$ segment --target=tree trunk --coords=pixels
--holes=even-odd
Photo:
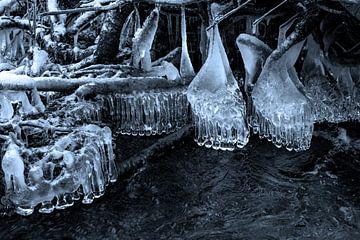
[[[113,62],[116,57],[118,53],[118,48],[120,41],[120,34],[122,27],[126,20],[126,19],[133,9],[132,4],[126,4],[120,8],[107,12],[105,22],[100,33],[100,37],[98,45],[96,50],[94,54],[96,63],[108,63]]]

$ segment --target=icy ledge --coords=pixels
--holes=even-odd
[[[38,212],[49,213],[55,209],[63,209],[73,205],[75,200],[79,200],[82,195],[82,203],[87,204],[91,203],[94,199],[103,195],[106,185],[110,182],[115,182],[117,178],[117,171],[114,160],[111,131],[108,127],[102,128],[95,125],[88,125],[79,128],[73,132],[61,138],[49,149],[39,148],[33,148],[29,149],[22,146],[18,146],[14,141],[9,140],[5,153],[2,160],[2,168],[5,175],[6,189],[6,198],[15,205],[17,214],[28,215],[32,213],[37,205],[42,204]],[[54,207],[53,200],[56,198],[57,201]]]

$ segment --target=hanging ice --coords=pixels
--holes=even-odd
[[[183,5],[181,8],[181,25],[182,45],[182,49],[180,67],[180,75],[183,77],[191,77],[195,76],[195,73],[189,56],[187,44],[186,22],[185,12],[185,8]]]
[[[133,53],[133,66],[140,69],[140,61],[141,63],[141,68],[145,71],[149,71],[151,68],[151,56],[150,52],[157,29],[159,18],[159,9],[155,8],[147,18],[142,28],[137,30],[133,39],[133,45],[132,49]]]
[[[247,145],[249,132],[245,117],[245,103],[240,92],[236,81],[232,73],[221,39],[217,24],[215,27],[210,29],[210,35],[209,33],[210,42],[207,59],[203,66],[190,85],[187,93],[195,118],[195,140],[200,146],[204,145],[215,149],[228,150],[233,150],[235,146],[240,147]]]
[[[177,89],[153,91],[147,92],[135,92],[131,94],[124,94],[102,95],[97,97],[97,101],[100,101],[103,109],[102,115],[104,120],[107,119],[116,124],[116,128],[121,134],[145,136],[172,132],[184,126],[189,120],[191,114],[190,113],[189,104],[187,100],[185,88],[177,88]]]
[[[32,213],[37,205],[41,203],[39,212],[46,213],[52,212],[54,208],[63,209],[70,206],[83,195],[82,203],[87,204],[92,202],[94,198],[100,197],[104,194],[105,186],[110,182],[116,181],[117,176],[117,172],[114,160],[111,136],[111,131],[108,127],[102,128],[95,125],[86,125],[72,133],[63,137],[56,142],[53,147],[47,149],[43,147],[29,149],[19,146],[10,140],[2,161],[2,168],[5,174],[6,192],[6,196],[16,207],[16,213],[23,215],[28,215]],[[58,198],[55,207],[52,202],[53,198]],[[32,153],[36,153],[33,157]]]
[[[319,44],[317,44],[312,36],[309,36],[307,40],[307,54],[304,60],[302,72],[301,76],[304,80],[305,91],[311,100],[313,106],[315,121],[318,122],[337,122],[346,121],[347,119],[343,106],[343,100],[341,92],[338,88],[336,80],[327,77],[325,67],[323,64],[322,58],[323,54],[320,48]]]
[[[259,133],[260,137],[265,137],[274,143],[277,147],[284,146],[289,150],[299,151],[309,149],[313,130],[314,119],[310,102],[304,94],[294,66],[303,45],[303,41],[289,48],[280,59],[275,59],[271,54],[268,58],[254,87],[252,95],[253,107],[252,112],[256,114],[251,118],[252,122],[249,123],[252,127],[255,133]]]

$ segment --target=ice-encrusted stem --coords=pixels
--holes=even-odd
[[[186,20],[185,12],[185,8],[183,5],[181,8],[181,29],[182,45],[182,49],[180,65],[180,75],[183,77],[191,77],[195,76],[195,74],[190,58],[188,51],[187,43]]]
[[[151,56],[150,52],[155,36],[158,27],[159,17],[159,9],[156,7],[147,18],[142,27],[142,28],[137,30],[133,39],[133,44],[132,48],[133,54],[132,59],[132,63],[135,68],[140,68],[140,61],[141,63],[141,69],[148,72],[151,68]]]

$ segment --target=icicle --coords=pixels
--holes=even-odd
[[[133,54],[133,66],[140,69],[140,60],[141,62],[141,66],[144,71],[149,71],[151,68],[151,56],[150,52],[155,35],[157,30],[159,18],[159,9],[155,8],[148,17],[144,23],[142,28],[137,30],[133,39],[133,48],[132,46]]]
[[[189,56],[187,44],[186,22],[185,12],[185,8],[183,5],[181,8],[181,24],[182,44],[182,49],[180,67],[180,73],[181,77],[191,77],[195,76],[195,73]]]
[[[190,85],[188,89],[187,95],[195,116],[195,141],[201,146],[211,147],[215,149],[228,150],[233,150],[235,146],[240,147],[245,146],[248,141],[248,135],[249,133],[247,124],[245,120],[245,102],[239,89],[236,81],[232,73],[220,36],[218,27],[216,24],[210,31],[209,37],[210,41],[208,57],[205,63]],[[212,9],[217,6],[213,4]]]
[[[10,120],[13,116],[14,115],[14,111],[13,107],[11,103],[8,99],[4,94],[0,93],[0,122],[6,122]]]
[[[200,34],[200,50],[202,57],[202,63],[206,63],[205,62],[207,58],[207,49],[208,41],[206,29],[206,25],[205,27],[203,20],[201,23]]]

